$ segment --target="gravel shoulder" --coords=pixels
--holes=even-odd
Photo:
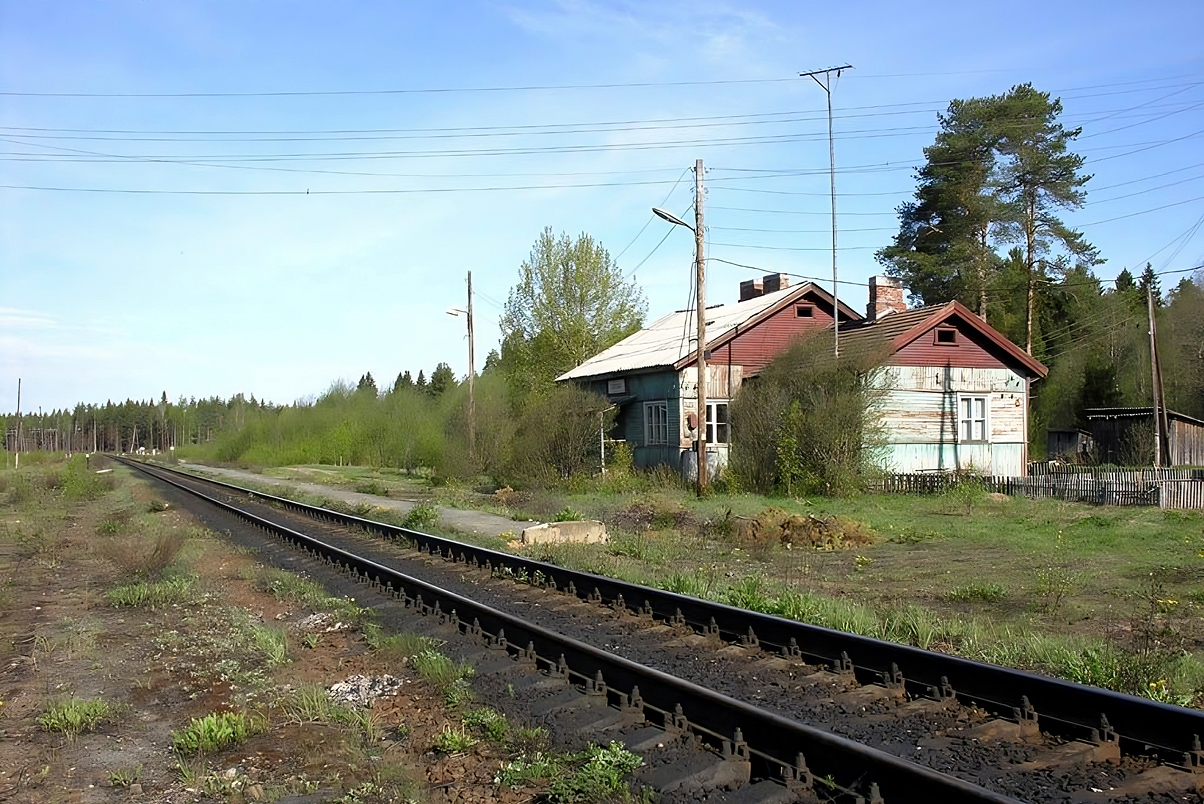
[[[313,494],[334,498],[353,505],[361,503],[406,514],[422,500],[400,500],[378,495],[363,493],[333,485],[286,480],[242,470],[210,466],[205,464],[180,462],[179,469],[227,480],[232,483],[247,482],[294,488]],[[487,512],[439,506],[441,523],[460,531],[497,537],[518,532],[534,523],[527,521],[519,521]]]

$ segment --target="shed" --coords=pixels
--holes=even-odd
[[[1114,407],[1086,409],[1085,415],[1089,423],[1099,462],[1123,465],[1151,465],[1154,455],[1154,407]],[[1169,466],[1204,466],[1204,421],[1167,409],[1166,414],[1169,427],[1167,435]]]

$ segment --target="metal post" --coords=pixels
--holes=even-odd
[[[836,71],[838,79],[844,69],[852,69],[851,65],[847,65],[801,73],[800,76],[810,76],[825,92],[827,99],[828,129],[830,164],[831,235],[832,243],[832,267],[833,283],[832,292],[834,303],[833,315],[834,345],[834,356],[839,358],[839,307],[837,257],[837,228],[834,159],[834,143],[830,83],[830,74]],[[824,81],[818,80],[821,73],[824,77]]]

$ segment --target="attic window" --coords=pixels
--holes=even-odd
[[[796,316],[799,318],[814,318],[814,307],[811,305],[798,305],[796,308]]]
[[[957,330],[952,328],[937,328],[935,336],[935,343],[939,345],[952,345],[957,343]]]

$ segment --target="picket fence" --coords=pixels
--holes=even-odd
[[[985,491],[1037,499],[1050,498],[1101,505],[1158,506],[1164,510],[1204,510],[1204,470],[1175,468],[1102,471],[1057,471],[1025,477],[981,477]],[[885,493],[909,493],[932,494],[947,491],[965,477],[949,473],[890,474],[871,484],[874,490]]]

